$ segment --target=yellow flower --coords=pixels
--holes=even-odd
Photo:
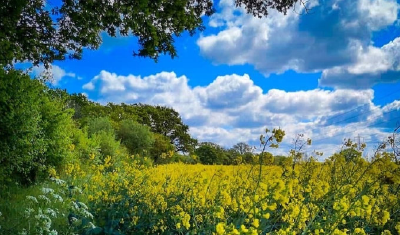
[[[216,229],[217,234],[221,235],[224,234],[225,234],[224,223],[221,222],[217,224]]]
[[[395,228],[399,235],[400,233],[400,222],[398,222],[395,227]]]
[[[245,225],[241,225],[241,227],[240,227],[242,232],[245,233],[247,233],[249,231],[246,227]]]
[[[357,235],[365,235],[366,234],[363,228],[355,228],[354,233]]]
[[[389,230],[385,230],[380,234],[383,235],[391,235],[392,234]]]
[[[270,217],[270,213],[267,213],[262,216],[266,219],[269,219]]]
[[[259,226],[259,219],[254,219],[252,225],[256,228],[260,227]]]
[[[89,154],[89,158],[90,160],[94,160],[95,159],[95,155],[96,154],[93,153]]]
[[[55,169],[51,167],[48,169],[49,176],[52,177],[56,178],[57,177],[57,173]]]

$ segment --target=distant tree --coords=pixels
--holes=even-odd
[[[218,161],[218,154],[216,150],[216,149],[209,145],[202,145],[196,149],[195,152],[195,153],[199,160],[202,164],[209,165],[216,164]]]
[[[115,131],[109,118],[107,117],[96,117],[98,118],[88,119],[88,127],[87,129],[89,137],[95,140],[95,142],[99,144],[100,152],[103,157],[110,156],[115,156],[117,151],[120,146],[120,142],[116,140]]]
[[[122,120],[129,119],[137,121],[138,117],[136,108],[132,105],[130,105],[123,103],[120,104],[108,103],[105,108],[106,108],[107,115],[113,122],[118,123]]]
[[[345,159],[347,162],[351,162],[356,160],[362,157],[362,152],[357,150],[354,148],[347,148],[341,151],[340,150],[340,155],[342,155]]]
[[[275,157],[274,155],[274,165],[281,165],[288,157],[280,155],[276,155]]]
[[[174,46],[174,37],[179,36],[185,31],[192,35],[198,30],[204,30],[202,15],[210,16],[214,11],[213,0],[150,1],[112,0],[114,1],[63,0],[59,5],[55,3],[41,0],[3,0],[0,6],[0,64],[5,65],[10,64],[14,61],[32,61],[36,64],[43,63],[47,66],[55,60],[63,60],[67,58],[81,59],[84,48],[97,49],[102,41],[100,34],[104,32],[115,38],[118,34],[125,36],[132,35],[138,38],[139,49],[132,54],[139,56],[148,57],[157,60],[160,54],[168,54],[172,57],[178,55]],[[266,16],[271,8],[284,13],[299,0],[235,0],[236,6],[245,6],[247,12],[259,17]]]
[[[200,144],[200,145],[195,151],[195,153],[201,163],[206,165],[219,164],[224,164],[225,158],[226,157],[223,148],[218,145],[214,143],[208,142],[204,142]]]
[[[250,152],[247,152],[242,155],[243,161],[245,163],[246,163],[250,164],[255,163],[255,156],[254,154]]]
[[[149,152],[150,149],[154,141],[153,135],[148,127],[140,124],[132,120],[122,120],[117,135],[121,139],[121,143],[125,145],[128,150],[131,154],[140,154],[144,152],[144,151]]]
[[[136,110],[139,123],[149,126],[151,128],[152,132],[160,134],[169,138],[171,143],[175,146],[175,150],[178,151],[189,153],[194,151],[194,146],[197,145],[197,141],[189,135],[189,127],[184,124],[178,112],[171,108],[162,106],[155,106],[140,104],[134,105]]]
[[[120,141],[119,141],[115,139],[115,134],[112,132],[110,132],[103,130],[91,135],[91,139],[95,142],[94,143],[98,144],[99,149],[98,149],[100,153],[103,158],[109,156],[116,156],[117,152],[120,148]]]
[[[106,132],[114,134],[114,129],[110,120],[108,117],[96,117],[94,118],[89,120],[88,123],[88,132],[89,136],[91,136],[97,133],[102,132]]]
[[[268,152],[266,152],[258,154],[258,158],[261,163],[265,165],[272,165],[274,162],[274,158],[273,154],[272,154]]]
[[[231,148],[231,149],[225,151],[226,159],[227,163],[225,164],[230,165],[238,165],[242,163],[243,161],[243,157],[236,151]]]
[[[73,117],[81,126],[82,127],[87,125],[89,119],[92,119],[98,117],[102,117],[107,116],[107,113],[104,107],[98,103],[89,100],[84,94],[79,93],[77,94],[71,94],[67,100],[65,105],[69,108],[74,109],[74,115]]]
[[[249,145],[248,144],[243,142],[240,142],[236,144],[232,147],[233,150],[237,152],[241,155],[246,154],[244,153],[252,152],[253,150],[253,148]]]
[[[154,161],[154,163],[168,163],[170,159],[166,159],[171,157],[169,155],[171,151],[173,154],[175,150],[175,146],[170,143],[169,138],[155,132],[154,137],[154,142],[150,150],[150,154]]]

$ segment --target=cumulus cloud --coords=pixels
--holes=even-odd
[[[204,88],[197,88],[196,91],[199,95],[208,108],[214,109],[235,108],[242,106],[250,102],[250,101],[258,99],[261,96],[262,92],[261,88],[255,86],[253,82],[247,74],[241,76],[234,74],[233,75],[221,76],[217,77],[211,84]]]
[[[61,80],[66,77],[74,78],[76,77],[75,73],[70,72],[66,72],[65,70],[60,67],[56,65],[50,65],[50,67],[51,68],[47,69],[42,65],[34,67],[33,68],[31,74],[35,76],[45,76],[49,78],[50,78],[50,82],[54,85],[58,85]]]
[[[400,37],[399,37],[380,48],[378,48],[371,46],[364,48],[360,46],[357,52],[357,59],[353,64],[325,69],[322,73],[321,79],[319,81],[320,85],[325,86],[329,86],[338,88],[345,87],[349,87],[357,89],[363,89],[368,88],[378,83],[399,81],[400,77]]]
[[[362,90],[340,89],[331,91],[319,89],[304,91],[289,92],[275,89],[264,91],[252,81],[248,74],[240,75],[235,74],[216,77],[213,82],[206,86],[189,87],[187,76],[179,76],[173,72],[163,72],[148,76],[120,75],[106,71],[102,71],[82,87],[89,92],[99,92],[97,101],[104,102],[145,103],[172,107],[180,113],[184,122],[189,124],[191,133],[201,141],[211,141],[229,147],[238,142],[248,142],[256,145],[259,135],[263,133],[265,127],[282,127],[286,132],[288,137],[284,142],[285,147],[291,146],[292,140],[297,134],[302,133],[311,138],[315,138],[318,144],[315,148],[334,143],[340,144],[344,137],[353,137],[355,133],[368,133],[375,135],[384,133],[377,126],[373,126],[376,121],[391,110],[398,110],[400,106],[398,101],[383,107],[375,106],[372,101],[375,97],[372,89]],[[354,119],[348,118],[355,115]],[[372,126],[366,130],[366,126]]]
[[[394,0],[357,0],[353,1],[331,0],[318,2],[312,0],[308,6],[310,10],[310,14],[299,14],[300,12],[289,12],[286,16],[273,10],[267,18],[259,19],[245,13],[245,10],[235,8],[233,0],[223,0],[219,5],[222,10],[211,18],[209,26],[221,29],[216,34],[202,35],[197,42],[202,55],[208,58],[216,64],[224,64],[235,65],[248,63],[267,76],[272,73],[281,73],[290,69],[300,72],[317,72],[339,67],[340,73],[333,73],[337,70],[324,72],[339,75],[331,79],[322,77],[320,85],[354,88],[360,85],[362,89],[370,87],[372,77],[365,82],[360,79],[354,86],[346,76],[341,76],[344,70],[356,74],[369,74],[369,76],[376,76],[375,69],[383,73],[394,67],[400,56],[394,47],[398,45],[389,44],[381,48],[373,47],[372,34],[394,24],[398,17],[399,4]],[[374,64],[375,70],[366,64],[379,60],[379,64]],[[396,78],[389,74],[387,80],[392,80]],[[374,60],[367,60],[372,56],[376,56]],[[301,9],[298,5],[295,9]]]

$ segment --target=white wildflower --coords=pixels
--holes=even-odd
[[[58,235],[58,232],[55,230],[51,230],[53,231],[50,231],[49,235]]]
[[[72,203],[73,209],[78,210],[79,210],[79,205],[74,201],[70,202]]]
[[[58,185],[63,185],[67,183],[63,180],[52,177],[51,180],[53,181]]]
[[[41,210],[39,210],[39,214],[35,216],[36,219],[40,221],[43,226],[44,230],[48,231],[50,230],[52,221],[51,221],[50,217],[49,217],[45,214],[43,214]]]
[[[85,209],[86,210],[88,210],[88,208],[85,204],[81,202],[77,202],[79,206]]]
[[[20,232],[19,231],[19,235],[27,235],[28,234],[25,228]]]
[[[38,198],[44,201],[46,202],[44,203],[51,203],[51,200],[44,195],[39,195]]]
[[[88,223],[88,225],[93,229],[97,227],[91,222]]]
[[[93,219],[93,215],[88,211],[86,210],[82,210],[82,214],[87,218],[89,218]]]
[[[50,208],[46,208],[45,211],[46,214],[48,214],[53,217],[57,217],[57,213],[52,209]]]
[[[42,190],[43,193],[46,194],[50,193],[53,194],[54,193],[54,189],[50,188],[47,188],[43,187]]]
[[[30,217],[30,215],[34,212],[36,211],[32,208],[27,208],[25,211],[25,216],[26,218]]]
[[[60,202],[63,202],[63,199],[60,195],[56,194],[52,194],[53,197]]]
[[[31,200],[33,202],[38,203],[38,201],[36,197],[32,196],[26,196],[26,199]]]

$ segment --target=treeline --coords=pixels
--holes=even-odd
[[[238,143],[230,149],[226,149],[216,144],[208,142],[200,143],[189,134],[189,127],[184,124],[178,112],[171,108],[167,107],[142,104],[117,104],[109,103],[105,105],[90,101],[82,94],[68,94],[65,90],[48,88],[44,83],[37,79],[33,79],[19,70],[0,70],[0,77],[0,144],[0,182],[5,183],[18,182],[24,184],[31,184],[41,178],[47,177],[49,169],[61,168],[67,163],[78,161],[84,163],[86,159],[94,157],[100,161],[108,156],[117,157],[128,154],[140,156],[140,160],[145,164],[163,164],[173,162],[212,164],[231,164],[254,163],[259,162],[260,156],[253,153],[253,149],[245,143]],[[264,152],[263,163],[271,165],[274,161],[273,155]]]

